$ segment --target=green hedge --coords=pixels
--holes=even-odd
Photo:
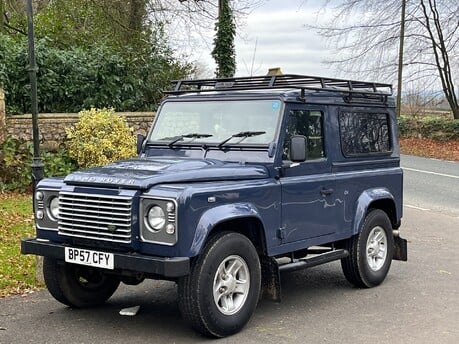
[[[120,51],[101,43],[92,48],[79,47],[57,49],[49,39],[39,39],[36,44],[36,58],[39,69],[37,74],[38,84],[39,112],[78,112],[83,109],[94,107],[112,107],[120,111],[154,110],[162,96],[162,90],[169,87],[170,80],[187,77],[190,73],[193,67],[174,58],[169,50],[157,50],[152,46],[150,51],[142,52],[127,47]],[[27,53],[27,42],[25,38],[16,39],[0,34],[0,85],[3,85],[6,95],[7,114],[30,113],[30,98]]]
[[[33,155],[33,147],[32,142],[21,141],[9,136],[0,146],[0,192],[9,191],[16,191],[23,192],[29,190],[31,186],[31,163]],[[44,164],[44,172],[45,176],[64,176],[77,169],[77,165],[69,156],[68,152],[64,148],[60,148],[55,152],[41,152],[41,157]]]
[[[416,137],[433,139],[441,141],[455,140],[459,140],[459,119],[454,119],[439,117],[424,117],[402,116],[398,119],[400,137]]]

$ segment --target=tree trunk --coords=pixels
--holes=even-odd
[[[455,119],[459,119],[459,106],[456,94],[451,71],[451,67],[447,48],[445,42],[442,28],[437,6],[435,1],[428,0],[430,15],[428,12],[427,7],[423,0],[420,1],[425,19],[425,27],[431,39],[432,47],[444,94],[451,108]],[[432,20],[433,25],[430,24]]]
[[[0,33],[4,33],[4,19],[5,7],[4,0],[0,0]]]
[[[141,32],[142,28],[142,26],[145,14],[145,0],[131,0],[130,2],[130,6],[129,27],[130,29],[136,32]]]
[[[452,109],[453,113],[454,119],[459,119],[459,108],[457,107],[454,109]]]
[[[229,0],[219,0],[218,19],[215,27],[216,33],[214,40],[214,47],[211,54],[217,64],[216,75],[219,78],[234,76],[236,69],[234,38],[236,33],[236,25],[235,27],[233,12],[230,6]]]

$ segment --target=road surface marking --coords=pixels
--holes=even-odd
[[[459,176],[452,175],[440,173],[430,171],[414,169],[412,168],[402,167],[404,171],[405,170],[412,171],[422,173],[431,174],[446,177],[452,178],[459,179]]]
[[[429,211],[430,209],[419,207],[411,205],[406,204],[403,206],[407,206],[406,207],[415,209],[425,211]]]
[[[435,158],[429,158],[429,160],[437,161],[441,162],[454,163],[452,164],[457,163],[456,161],[448,160],[441,159]]]

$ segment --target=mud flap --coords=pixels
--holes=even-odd
[[[394,237],[394,251],[393,258],[394,260],[407,261],[407,240],[399,237],[397,236],[398,237]]]
[[[266,299],[277,302],[281,302],[281,295],[280,274],[278,264],[274,258],[266,256],[261,256],[260,260],[262,275],[262,289],[260,295],[260,299]]]

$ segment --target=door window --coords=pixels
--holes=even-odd
[[[306,137],[308,151],[307,160],[311,160],[320,159],[325,157],[323,130],[323,114],[321,111],[313,110],[290,110],[283,149],[283,160],[290,160],[290,141],[292,136],[297,135],[302,135]]]

